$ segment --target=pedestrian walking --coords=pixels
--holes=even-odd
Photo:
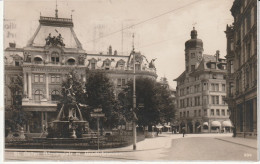
[[[185,127],[182,128],[183,138],[185,134]]]

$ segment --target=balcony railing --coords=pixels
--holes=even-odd
[[[44,104],[47,105],[45,104],[55,105],[59,102],[58,101],[54,101],[45,99],[38,100],[34,100],[26,98],[27,99],[23,99],[22,101],[22,105],[37,105]]]

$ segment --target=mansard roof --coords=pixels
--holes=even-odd
[[[46,44],[46,38],[49,36],[57,38],[60,34],[62,38],[65,45],[64,47],[67,48],[78,49],[82,49],[82,46],[75,33],[73,29],[73,23],[72,19],[67,18],[49,17],[45,17],[41,16],[39,22],[40,23],[36,31],[32,37],[27,44],[28,47],[44,47]]]

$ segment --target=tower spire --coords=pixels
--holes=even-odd
[[[55,17],[58,18],[58,13],[57,4],[57,0],[56,1],[56,6],[55,13]]]

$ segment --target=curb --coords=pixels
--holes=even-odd
[[[243,146],[254,149],[258,150],[257,149],[257,147],[247,146],[249,145],[241,144],[239,143],[226,140],[224,139],[216,138],[214,139],[221,140],[222,141],[231,143]]]

